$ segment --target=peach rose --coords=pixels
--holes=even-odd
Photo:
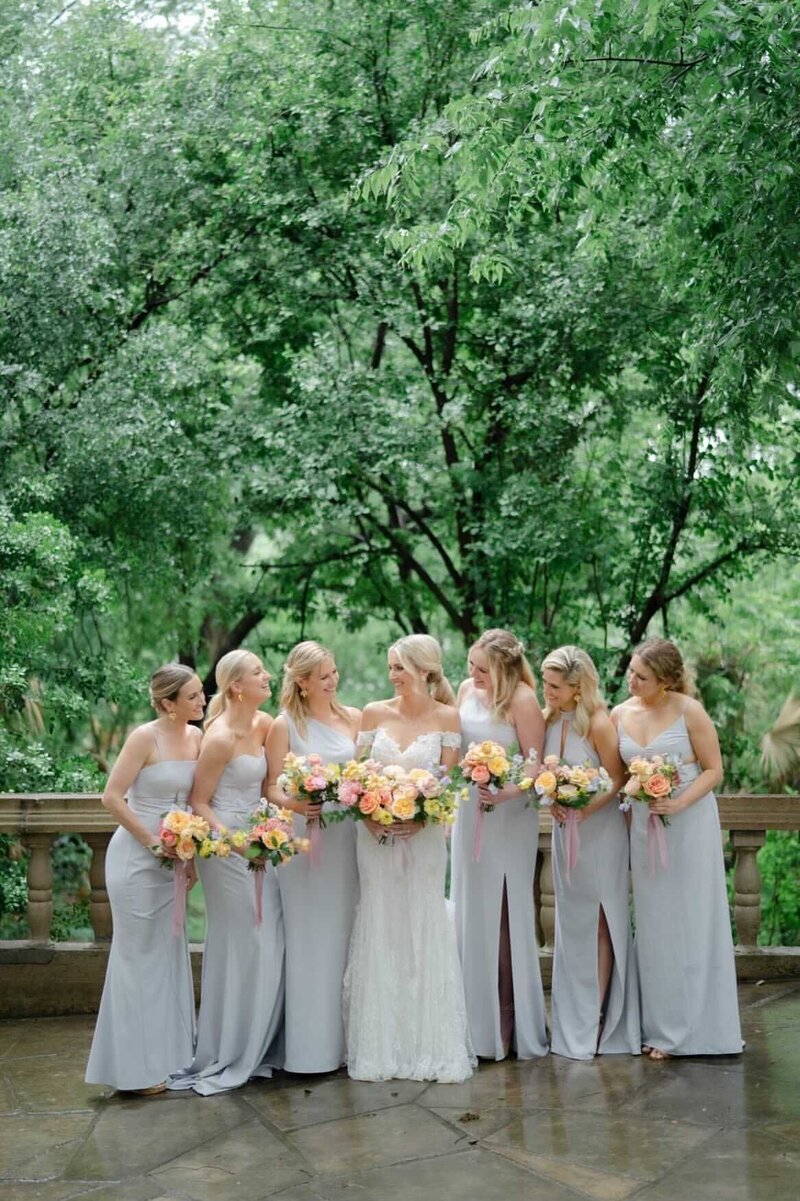
[[[556,788],[557,782],[555,774],[551,771],[543,771],[537,778],[535,785],[536,791],[540,794],[553,792]]]
[[[359,810],[364,816],[369,816],[375,813],[379,805],[379,798],[373,793],[368,792],[363,794],[358,803]]]
[[[650,797],[656,799],[668,796],[671,790],[671,784],[667,777],[662,773],[656,771],[648,780],[644,781],[642,787],[644,792]]]
[[[490,770],[483,764],[478,764],[473,767],[471,775],[473,781],[477,784],[487,784],[490,780]]]
[[[390,807],[390,811],[393,817],[401,821],[407,821],[412,820],[416,812],[416,804],[413,798],[405,794],[401,794],[394,799]]]

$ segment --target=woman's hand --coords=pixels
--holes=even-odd
[[[510,784],[493,792],[485,785],[478,786],[478,794],[480,802],[484,807],[491,806],[521,797],[525,794],[515,785]]]
[[[682,797],[676,797],[672,797],[654,798],[649,801],[649,809],[651,814],[662,816],[672,816],[683,811],[686,806]]]
[[[322,815],[323,806],[322,802],[318,803],[314,803],[298,801],[296,811],[304,816],[307,820],[311,821],[319,819]]]
[[[570,811],[575,814],[575,819],[579,824],[585,820],[585,810],[581,809],[570,809],[570,807],[562,805],[556,802],[551,807],[551,812],[554,820],[562,826],[568,819]]]
[[[191,891],[197,882],[198,877],[197,868],[194,860],[190,860],[185,865],[185,870],[186,888],[187,892]]]
[[[394,823],[391,827],[386,828],[388,833],[392,835],[393,839],[408,839],[419,833],[425,823],[414,821],[402,821]]]

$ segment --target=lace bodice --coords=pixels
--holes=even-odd
[[[461,748],[461,738],[458,733],[445,731],[429,731],[416,736],[406,748],[402,749],[396,740],[381,726],[375,730],[363,731],[358,734],[357,748],[370,750],[371,757],[380,763],[397,765],[408,770],[416,768],[431,769],[440,763],[442,747]]]

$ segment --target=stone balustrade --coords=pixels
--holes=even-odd
[[[93,851],[90,868],[90,916],[95,942],[91,944],[68,944],[70,948],[93,949],[94,957],[83,956],[84,965],[92,960],[104,968],[106,945],[112,934],[112,920],[105,884],[105,853],[116,824],[95,794],[0,794],[0,833],[18,836],[30,852],[27,869],[29,938],[23,942],[0,942],[0,982],[4,983],[13,965],[54,963],[63,944],[50,943],[53,898],[52,843],[59,834],[79,833]],[[730,833],[735,858],[733,915],[738,938],[736,967],[741,980],[800,975],[800,948],[759,948],[761,878],[756,855],[769,830],[796,831],[800,830],[800,796],[729,794],[718,797],[722,830]],[[534,894],[537,928],[545,982],[549,981],[555,930],[555,904],[552,869],[550,814],[542,811]],[[0,1006],[0,1017],[20,1011],[13,1001]]]

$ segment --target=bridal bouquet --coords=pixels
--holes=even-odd
[[[641,756],[633,758],[628,766],[629,778],[623,788],[624,798],[619,808],[627,812],[634,801],[650,804],[650,800],[670,797],[680,784],[679,763],[669,756],[656,755],[648,759]],[[664,828],[670,824],[668,816],[651,813],[649,814],[647,835],[649,874],[654,875],[657,849],[663,869],[669,866]]]
[[[277,868],[291,860],[296,854],[308,852],[310,845],[309,839],[299,839],[294,836],[292,812],[266,802],[253,816],[252,825],[229,836],[231,845],[241,851],[248,863],[248,869],[256,874],[255,885],[256,923],[262,925],[262,882],[260,876],[268,863]]]
[[[444,770],[406,769],[399,766],[379,764],[373,760],[349,761],[343,768],[338,790],[338,799],[356,820],[370,819],[388,828],[395,823],[413,821],[452,825],[460,793]],[[378,841],[385,842],[385,836]]]
[[[533,783],[527,769],[535,762],[533,758],[526,759],[517,751],[490,740],[477,743],[471,743],[458,769],[464,780],[487,788],[490,793],[496,793],[508,783],[514,783],[523,791],[529,790]],[[481,851],[484,814],[494,812],[495,806],[490,803],[479,802],[477,813],[473,851],[473,861],[479,861]]]

